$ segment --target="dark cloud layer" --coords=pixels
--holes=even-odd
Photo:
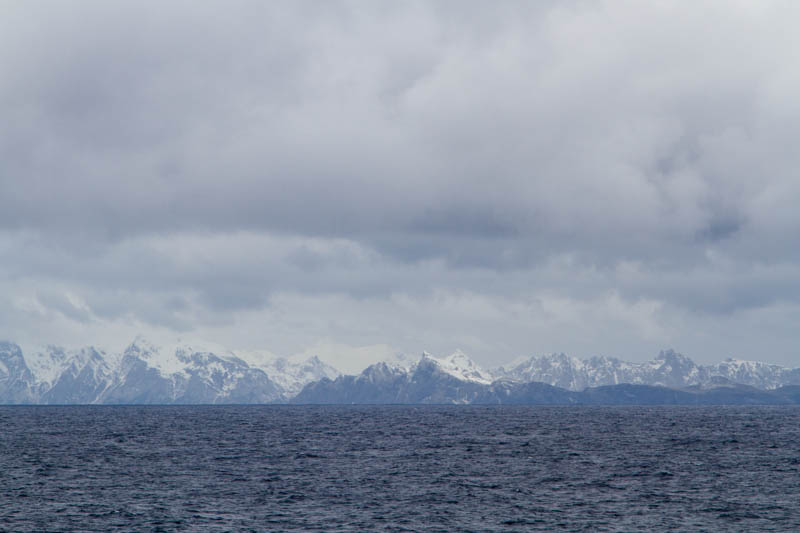
[[[318,314],[331,313],[321,302],[340,297],[343,342],[383,342],[414,350],[414,320],[381,325],[375,313],[401,313],[406,297],[435,317],[444,301],[469,299],[474,314],[441,326],[446,331],[480,327],[481,336],[461,340],[483,356],[562,348],[626,354],[663,343],[709,350],[714,357],[735,351],[737,343],[696,339],[693,322],[715,331],[753,326],[748,348],[766,337],[784,361],[797,357],[794,334],[765,332],[757,318],[800,305],[798,137],[800,133],[800,48],[793,24],[799,9],[791,2],[704,2],[691,6],[630,2],[486,3],[458,2],[333,2],[78,2],[5,4],[0,10],[0,200],[0,271],[8,317],[2,335],[29,337],[59,317],[80,324],[130,324],[215,335],[217,325],[243,326],[247,312],[291,324],[285,346],[337,335],[317,319],[297,317],[308,298],[320,298]],[[527,339],[525,321],[509,332],[515,307],[539,301],[565,302],[563,321],[585,342]],[[602,322],[609,305],[620,310],[617,325],[584,326],[586,317]],[[417,344],[445,344],[435,333],[419,332]],[[547,317],[533,313],[527,328],[548,328]],[[353,338],[357,323],[375,337]]]

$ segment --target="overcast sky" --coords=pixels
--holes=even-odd
[[[207,339],[236,349],[265,349],[281,355],[318,351],[347,370],[376,354],[396,352],[447,354],[459,348],[488,367],[518,356],[562,351],[581,357],[603,354],[643,362],[669,346],[703,363],[732,356],[800,366],[800,21],[800,4],[791,1],[649,2],[292,2],[0,1],[0,337],[26,344],[99,345],[121,350],[138,333],[157,338]]]

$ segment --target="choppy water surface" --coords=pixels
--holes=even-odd
[[[367,530],[423,531],[640,530],[786,531],[800,529],[800,408],[754,408],[426,407],[1,407],[0,417],[0,530],[20,531],[59,530],[213,531],[250,530],[362,531]]]

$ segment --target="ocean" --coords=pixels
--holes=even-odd
[[[800,407],[314,406],[0,406],[0,530],[7,531],[592,531],[800,531]]]

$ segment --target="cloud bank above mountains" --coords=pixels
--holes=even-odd
[[[705,363],[732,355],[798,365],[795,325],[800,317],[800,178],[799,38],[793,26],[800,8],[790,2],[702,2],[691,7],[655,2],[468,3],[278,2],[114,3],[82,1],[43,5],[8,4],[0,8],[0,112],[0,336],[23,343],[125,343],[135,334],[199,336],[238,348],[265,348],[284,355],[317,347],[347,359],[347,346],[385,345],[400,351],[449,353],[459,346],[483,364],[500,364],[520,354],[566,351],[582,357],[599,353],[635,360],[648,360],[662,347],[673,346]]]

